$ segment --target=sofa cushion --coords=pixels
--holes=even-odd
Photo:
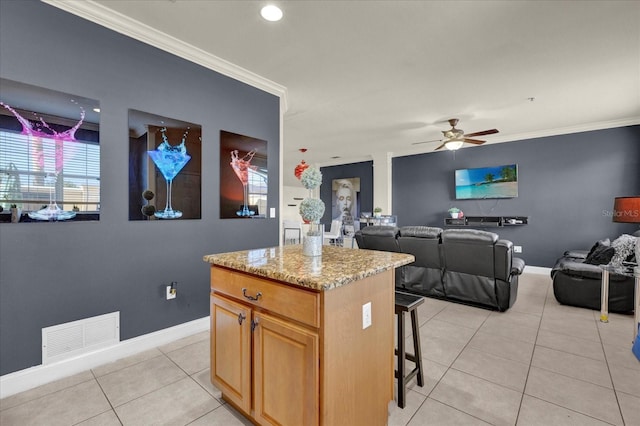
[[[398,228],[394,226],[366,226],[360,231],[363,235],[367,236],[386,237],[390,237],[395,238],[398,233]]]
[[[404,226],[400,228],[400,236],[405,237],[411,237],[428,238],[435,239],[439,237],[443,230],[437,227],[419,226]]]
[[[576,277],[588,278],[592,279],[601,280],[602,270],[599,265],[590,264],[568,260],[565,261],[557,263],[554,269],[559,270],[563,272],[568,275]]]
[[[442,241],[452,243],[476,244],[485,245],[492,245],[496,243],[499,238],[498,234],[486,231],[471,229],[464,229],[460,230],[456,229],[448,229],[442,232]]]
[[[589,250],[568,250],[564,252],[563,257],[578,259],[582,259],[582,260],[586,259],[586,258],[590,252]]]

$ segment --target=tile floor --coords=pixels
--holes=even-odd
[[[393,408],[388,425],[615,425],[640,426],[640,363],[631,352],[633,316],[611,315],[609,324],[599,323],[599,312],[559,305],[553,297],[550,279],[546,275],[525,274],[521,279],[517,302],[509,312],[499,313],[428,298],[420,308],[419,315],[425,374],[425,387],[411,385],[405,409]],[[201,333],[158,348],[52,383],[0,400],[0,422],[1,426],[20,425],[211,425],[230,426],[251,424],[219,398],[219,391],[210,384],[208,334]]]

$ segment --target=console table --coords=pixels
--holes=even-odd
[[[529,217],[525,216],[465,216],[461,218],[444,218],[444,226],[469,227],[497,227],[518,226],[527,225],[529,221]]]

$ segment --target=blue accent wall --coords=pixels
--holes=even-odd
[[[0,1],[0,77],[99,100],[101,108],[101,216],[97,222],[0,224],[0,375],[41,364],[41,328],[120,310],[122,340],[128,339],[209,315],[209,265],[202,261],[204,254],[278,245],[278,219],[219,219],[220,129],[268,141],[269,207],[278,207],[280,98],[37,1]],[[128,108],[202,124],[202,220],[152,221],[128,220]],[[171,301],[165,301],[164,287],[173,281],[178,282],[178,298]]]
[[[611,213],[615,196],[640,195],[640,126],[631,126],[466,148],[453,152],[444,150],[439,152],[393,158],[392,166],[393,213],[398,215],[399,225],[426,225],[443,227],[448,208],[456,206],[467,215],[513,215],[530,216],[530,225],[487,229],[523,247],[523,253],[519,254],[529,265],[551,267],[564,251],[570,249],[589,249],[596,241],[607,237],[613,239],[623,233],[632,233],[639,229],[637,225],[613,223]],[[454,174],[456,169],[485,167],[516,163],[518,167],[519,192],[517,198],[505,199],[455,200]]]

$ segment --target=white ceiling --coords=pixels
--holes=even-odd
[[[640,1],[272,1],[284,10],[284,19],[276,23],[264,21],[258,14],[265,1],[162,0],[99,0],[87,3],[103,11],[105,7],[286,87],[288,109],[284,116],[284,185],[294,185],[293,168],[303,157],[310,163],[326,165],[370,159],[372,154],[389,152],[399,155],[433,151],[439,142],[416,145],[412,143],[442,138],[441,130],[449,129],[446,119],[457,117],[466,133],[497,128],[501,133],[480,138],[492,143],[640,123]],[[304,147],[310,150],[302,156],[297,150]]]

